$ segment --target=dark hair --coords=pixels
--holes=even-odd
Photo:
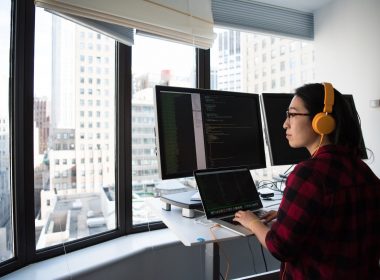
[[[360,122],[360,118],[356,110],[354,111],[339,91],[334,88],[334,102],[332,114],[336,122],[336,128],[329,136],[329,138],[332,143],[350,147],[356,155],[362,156],[366,154],[366,151],[361,147],[365,147],[362,142]],[[323,111],[324,103],[324,85],[319,83],[312,84],[306,84],[300,87],[295,90],[295,95],[302,99],[306,108],[311,115],[311,120],[318,113]]]

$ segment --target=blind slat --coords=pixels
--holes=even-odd
[[[256,30],[305,39],[314,39],[314,21],[313,14],[266,4],[247,0],[212,0],[212,9],[214,21],[215,24],[220,26],[238,28],[246,30]]]

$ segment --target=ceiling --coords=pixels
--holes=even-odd
[[[259,2],[287,8],[298,10],[306,12],[313,12],[319,9],[333,1],[334,0],[255,0],[255,2]]]

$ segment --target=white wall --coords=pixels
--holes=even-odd
[[[380,99],[380,33],[378,29],[380,25],[380,0],[335,0],[315,13],[315,45],[316,81],[331,81],[336,88],[344,94],[353,94],[356,106],[362,121],[363,136],[367,147],[373,151],[375,157],[374,161],[368,160],[367,162],[375,173],[380,177],[380,108],[369,108],[369,100]]]

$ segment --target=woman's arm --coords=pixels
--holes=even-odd
[[[256,236],[261,244],[266,248],[267,248],[265,241],[266,236],[270,229],[253,213],[250,211],[239,211],[234,214],[236,215],[235,216],[234,221],[236,221],[243,225],[245,227],[251,230]],[[262,218],[268,217],[268,220],[273,218],[273,212],[271,212],[271,215],[267,215]]]

